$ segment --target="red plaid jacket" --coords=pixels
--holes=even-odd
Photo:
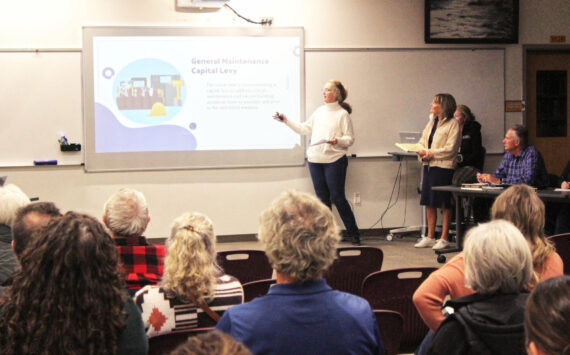
[[[164,265],[164,260],[166,253],[166,249],[164,245],[150,245],[144,236],[138,237],[116,237],[115,240],[120,257],[128,288],[132,290],[137,290],[147,285],[155,285],[160,281],[163,273]]]

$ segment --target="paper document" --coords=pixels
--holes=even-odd
[[[570,189],[556,188],[555,187],[554,191],[566,192],[570,192]]]
[[[327,143],[331,143],[329,142],[331,141],[324,139],[317,141],[311,144],[310,146],[314,146],[323,144]]]
[[[402,150],[406,152],[418,152],[424,148],[419,144],[417,143],[395,143],[396,146]]]
[[[510,186],[510,185],[503,184],[483,183],[464,183],[461,185],[461,189],[468,190],[500,190]]]

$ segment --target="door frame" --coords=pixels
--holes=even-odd
[[[525,106],[527,104],[526,100],[527,96],[527,89],[528,89],[526,85],[527,81],[527,60],[528,52],[533,51],[555,52],[560,51],[570,51],[570,44],[559,44],[555,45],[551,44],[533,44],[529,45],[522,45],[523,51],[522,74],[522,97],[525,102]],[[527,121],[527,112],[526,107],[523,113],[523,125],[528,128]]]
[[[527,86],[527,82],[528,60],[529,52],[541,52],[545,54],[552,54],[554,55],[564,51],[564,55],[570,55],[570,44],[558,45],[554,45],[547,44],[543,45],[523,45],[523,65],[522,70],[523,84],[522,82],[523,99],[525,102],[526,107],[522,115],[523,123],[528,129],[529,125],[529,103],[528,99],[529,89]],[[558,171],[548,171],[555,175],[559,173]],[[547,169],[553,169],[553,167],[548,165],[548,160],[547,163]],[[530,138],[530,131],[529,133],[529,140]],[[570,107],[566,108],[570,110]],[[570,87],[567,89],[570,90]]]

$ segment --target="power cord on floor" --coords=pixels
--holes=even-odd
[[[400,189],[401,191],[402,170],[403,160],[400,160],[400,162],[394,183],[386,209],[382,213],[380,217],[374,223],[369,229],[373,229],[379,222],[382,229],[383,229],[383,219],[385,215],[390,209],[396,205],[399,199]],[[408,165],[406,160],[405,163],[406,176],[405,183],[405,196],[404,215],[404,219],[401,225],[405,225],[405,221],[407,213],[408,177]],[[392,201],[397,184],[398,187],[395,200],[392,204]]]

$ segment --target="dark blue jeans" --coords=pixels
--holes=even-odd
[[[349,235],[353,239],[359,239],[360,234],[356,222],[354,215],[348,202],[345,195],[345,184],[348,161],[347,157],[345,156],[332,163],[313,163],[309,162],[309,168],[315,192],[318,198],[326,205],[330,208],[335,205]]]

